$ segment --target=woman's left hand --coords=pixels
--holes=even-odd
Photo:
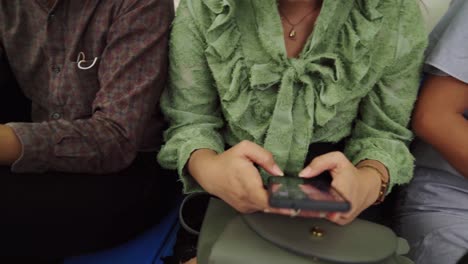
[[[299,173],[299,177],[308,178],[317,176],[328,169],[333,179],[331,185],[334,188],[351,204],[351,211],[344,213],[331,213],[327,214],[327,218],[331,221],[341,225],[348,224],[353,220],[364,210],[375,203],[379,195],[381,180],[379,174],[374,170],[367,167],[357,168],[347,159],[343,153],[339,152],[332,152],[317,157],[306,167]],[[308,217],[309,213],[313,216],[317,214],[313,212],[300,212],[302,216]]]

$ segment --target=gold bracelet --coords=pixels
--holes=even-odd
[[[377,205],[383,202],[385,198],[388,187],[388,182],[385,181],[385,177],[386,178],[382,172],[377,168],[371,165],[367,164],[361,165],[360,167],[359,163],[356,167],[357,168],[368,168],[372,169],[378,173],[380,177],[381,183],[380,189],[379,191],[379,195],[377,199],[374,203],[374,205]]]

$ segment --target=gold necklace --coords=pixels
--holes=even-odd
[[[308,17],[314,13],[315,11],[319,9],[320,8],[316,8],[311,11],[299,20],[299,22],[295,23],[291,23],[291,22],[279,9],[279,12],[282,18],[291,26],[291,30],[290,30],[288,35],[290,39],[295,40],[297,33],[295,29],[295,27],[301,23]]]

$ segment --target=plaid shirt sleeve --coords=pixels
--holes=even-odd
[[[155,108],[166,79],[167,63],[167,43],[168,33],[173,14],[172,1],[126,1],[131,3],[122,8],[122,14],[115,18],[107,33],[106,46],[100,58],[98,73],[99,89],[92,104],[92,116],[86,119],[67,120],[63,119],[32,123],[8,123],[15,131],[23,146],[22,156],[12,166],[13,172],[31,172],[56,171],[90,173],[106,173],[120,170],[128,166],[136,155],[141,138]]]

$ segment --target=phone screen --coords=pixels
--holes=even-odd
[[[272,207],[310,210],[317,211],[326,211],[341,212],[350,210],[350,205],[335,189],[331,187],[331,177],[325,173],[325,174],[309,179],[294,177],[270,177],[268,186],[269,198],[269,202]]]

